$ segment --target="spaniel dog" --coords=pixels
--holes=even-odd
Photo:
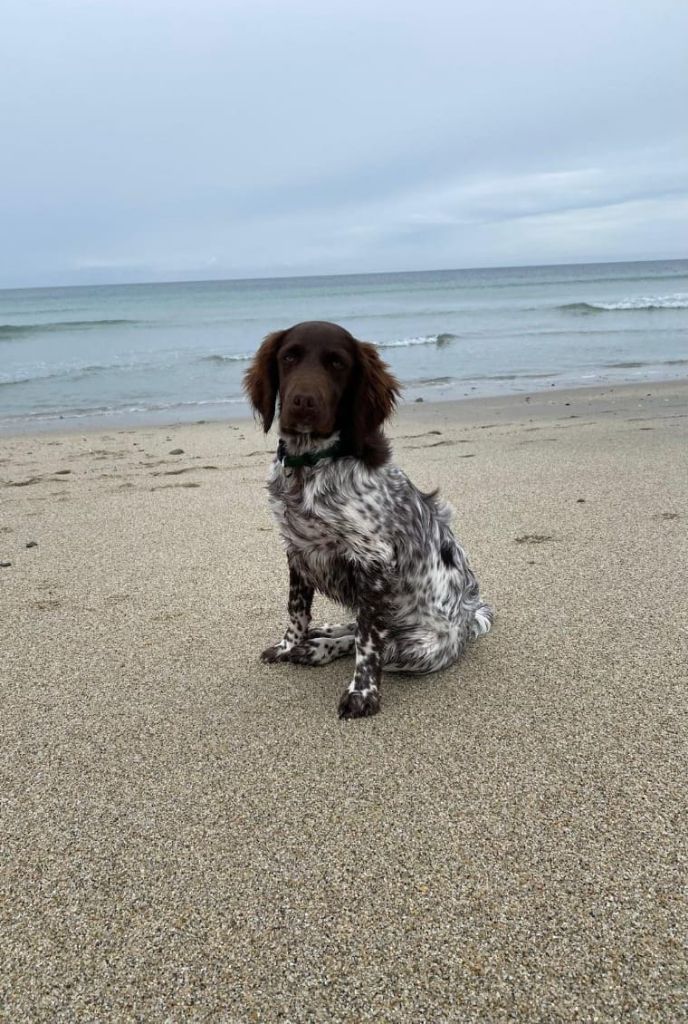
[[[355,652],[355,672],[338,705],[341,718],[365,717],[379,711],[382,670],[427,673],[444,668],[458,659],[470,637],[488,632],[494,616],[490,607],[481,600],[478,582],[450,526],[451,510],[433,494],[422,493],[390,459],[390,444],[380,429],[394,408],[400,387],[372,344],[358,342],[346,329],[328,322],[305,322],[266,336],[245,376],[245,390],[267,434],[279,403],[279,447],[268,478],[269,500],[286,548],[289,570],[288,627],[283,639],[263,652],[262,661],[320,665]],[[311,605],[315,590],[351,609],[356,621],[341,625],[311,626]]]

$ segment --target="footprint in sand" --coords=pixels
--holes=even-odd
[[[409,435],[398,435],[394,440],[408,439],[412,439],[432,435],[441,435],[442,432],[439,430],[431,430],[420,433]]]
[[[462,443],[468,443],[467,441],[451,440],[446,439],[443,440],[432,442],[426,444],[403,446],[408,449],[421,449],[432,448],[440,446],[453,446]]]
[[[15,481],[6,481],[4,486],[11,487],[20,487],[29,486],[39,482],[44,478],[41,477],[30,477],[25,480]]]
[[[157,491],[165,489],[176,488],[182,487],[183,488],[198,488],[202,485],[197,482],[182,482],[180,483],[173,483],[154,486],[149,489],[152,491]]]

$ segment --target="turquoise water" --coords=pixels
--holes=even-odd
[[[306,319],[328,319],[342,324],[357,337],[376,342],[406,388],[406,398],[439,399],[621,381],[668,379],[688,375],[688,261],[655,262],[426,272],[262,280],[10,290],[0,291],[0,430],[18,431],[82,425],[208,419],[246,413],[240,382],[251,355],[267,332]]]

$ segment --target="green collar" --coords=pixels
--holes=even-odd
[[[317,451],[306,452],[300,455],[289,455],[284,441],[280,439],[277,451],[277,459],[284,468],[297,468],[306,466],[310,467],[314,466],[321,460],[327,458],[337,458],[343,455],[339,441],[328,448]]]

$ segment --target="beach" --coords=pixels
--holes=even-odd
[[[438,486],[456,511],[455,528],[497,616],[493,632],[471,645],[460,664],[429,678],[383,676],[382,713],[371,720],[339,722],[336,703],[352,672],[348,658],[318,669],[261,665],[259,651],[280,637],[286,621],[287,564],[268,511],[264,481],[277,442],[250,420],[98,428],[69,433],[24,434],[0,438],[0,563],[0,700],[0,1019],[5,1021],[228,1022],[680,1021],[688,1019],[687,880],[688,381],[667,382],[405,404],[389,427],[397,462],[424,491]],[[315,618],[336,621],[337,609],[316,598]]]

